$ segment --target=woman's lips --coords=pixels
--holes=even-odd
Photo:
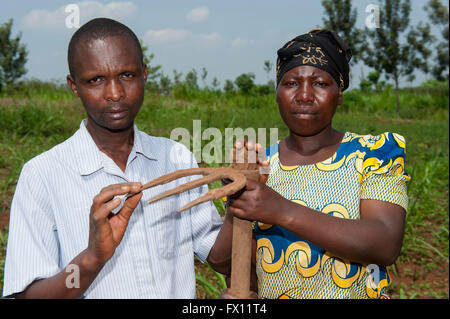
[[[301,119],[310,119],[315,117],[316,115],[316,113],[311,111],[298,111],[290,113],[295,117]]]

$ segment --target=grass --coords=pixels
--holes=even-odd
[[[338,108],[333,124],[337,129],[363,134],[379,134],[387,130],[405,136],[407,144],[406,171],[413,177],[407,188],[410,204],[406,220],[402,252],[395,265],[391,269],[394,279],[390,293],[396,298],[448,298],[449,215],[449,152],[448,87],[448,86],[409,88],[400,91],[400,115],[395,114],[395,94],[391,89],[380,92],[362,92],[355,90],[344,93],[344,104]],[[66,139],[75,132],[85,115],[81,103],[64,87],[40,84],[0,97],[0,220],[7,214],[21,168],[26,161]],[[279,138],[286,136],[288,132],[279,115],[274,94],[245,96],[238,94],[224,94],[203,90],[188,91],[179,88],[166,95],[160,95],[156,92],[147,92],[144,104],[135,122],[141,130],[153,135],[169,137],[172,129],[178,127],[187,128],[191,133],[194,119],[201,120],[202,130],[211,127],[218,128],[223,135],[226,128],[241,127],[268,128],[277,127]],[[225,285],[223,276],[214,272],[208,265],[196,262],[198,298],[217,298]],[[7,229],[0,226],[0,290],[3,282],[3,268],[7,237]],[[217,200],[215,204],[222,216],[224,212],[223,204]],[[218,182],[210,187],[219,187]],[[203,145],[209,141],[202,141]]]

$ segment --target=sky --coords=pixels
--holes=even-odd
[[[71,4],[76,4],[79,9],[80,25],[96,17],[108,17],[123,23],[132,29],[154,55],[153,63],[162,66],[162,71],[172,79],[174,69],[183,73],[183,78],[191,69],[196,69],[201,84],[200,75],[203,67],[208,71],[206,81],[209,86],[214,76],[218,79],[222,88],[227,78],[233,80],[242,73],[255,73],[255,83],[262,84],[275,77],[274,67],[268,75],[264,69],[264,60],[270,60],[275,66],[276,60],[276,51],[289,40],[316,27],[322,27],[324,10],[319,0],[179,0],[84,1],[76,2],[54,0],[26,1],[22,0],[9,1],[1,0],[0,24],[13,19],[13,36],[22,33],[22,40],[29,52],[25,78],[35,78],[46,81],[64,82],[68,73],[67,60],[67,46],[76,28],[72,27],[76,22],[73,9],[66,7]],[[415,26],[421,21],[428,21],[424,7],[426,0],[412,0],[410,23]],[[357,27],[363,28],[368,15],[365,8],[371,4],[378,4],[378,0],[354,0],[353,4],[358,14]],[[366,76],[371,70],[361,65],[356,65],[352,70],[351,88],[358,86],[362,73]],[[416,71],[416,80],[411,84],[419,84],[426,79],[424,74]],[[438,31],[434,30],[439,39]]]

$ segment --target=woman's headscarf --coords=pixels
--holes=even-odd
[[[333,31],[321,29],[313,29],[307,33],[299,36],[288,42],[280,49],[277,52],[277,76],[276,80],[278,85],[285,73],[295,67],[303,65],[310,65],[321,69],[327,72],[331,75],[342,90],[348,89],[349,83],[349,62],[352,55],[351,50],[343,40]]]

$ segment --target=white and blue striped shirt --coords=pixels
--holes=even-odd
[[[3,297],[23,291],[34,280],[50,277],[63,270],[73,258],[87,247],[89,232],[89,214],[93,199],[104,186],[128,181],[145,183],[164,174],[180,169],[197,167],[195,159],[190,151],[180,144],[166,138],[152,137],[135,129],[134,144],[124,172],[109,157],[99,150],[86,128],[84,120],[75,134],[67,140],[27,162],[22,169],[11,206],[9,233],[5,265]],[[194,207],[188,211],[178,213],[177,209],[209,190],[206,186],[147,205],[149,198],[199,176],[187,177],[144,191],[141,201],[133,213],[122,241],[111,258],[84,294],[84,298],[196,298],[194,263],[194,253],[202,262],[206,259],[219,231],[222,221],[211,201]]]

